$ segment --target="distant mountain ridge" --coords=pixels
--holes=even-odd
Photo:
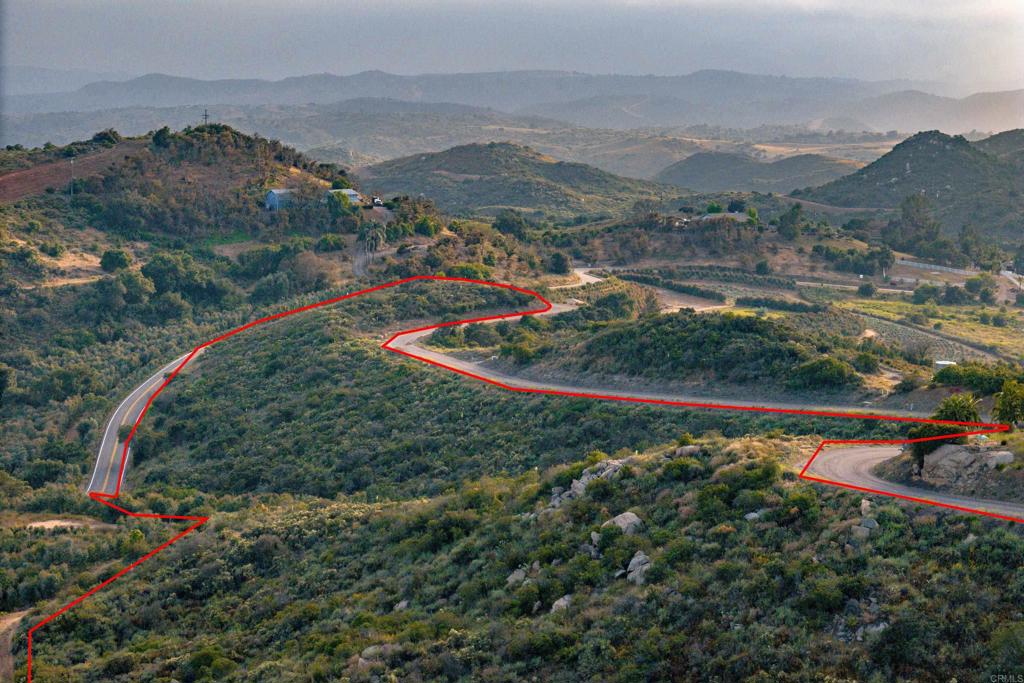
[[[125,72],[104,72],[79,69],[58,69],[46,67],[17,65],[7,64],[0,67],[0,89],[4,96],[65,92],[76,89],[97,81],[122,81],[130,79],[136,76]]]
[[[795,189],[824,183],[841,177],[855,170],[859,166],[852,162],[834,159],[819,154],[801,154],[771,162],[762,162],[745,155],[719,152],[701,152],[686,158],[666,168],[654,177],[656,181],[703,192],[717,192],[730,190],[787,193]]]
[[[908,195],[923,194],[933,206],[947,233],[954,234],[966,223],[991,234],[1020,239],[1024,234],[1024,130],[1007,131],[973,143],[960,136],[951,136],[938,131],[921,132],[905,140],[879,159],[852,174],[818,187],[809,188],[792,194],[812,201],[838,206],[897,207]]]
[[[589,164],[626,177],[649,178],[671,163],[706,147],[681,133],[580,128],[567,123],[534,116],[509,114],[493,109],[452,103],[414,102],[382,98],[359,98],[327,104],[282,105],[193,105],[161,108],[137,107],[80,112],[0,115],[0,145],[19,144],[31,147],[50,142],[62,144],[91,137],[97,131],[113,128],[127,135],[140,135],[166,125],[177,130],[200,123],[206,109],[213,121],[225,123],[237,129],[275,139],[305,151],[319,160],[341,163],[349,168],[424,152],[434,152],[465,144],[507,140],[522,144],[564,160]]]
[[[548,116],[583,125],[626,128],[714,122],[721,125],[745,127],[762,124],[803,122],[820,118],[852,116],[847,109],[860,113],[862,102],[903,91],[919,85],[904,81],[865,81],[837,78],[796,78],[750,74],[719,70],[703,70],[680,76],[624,75],[599,75],[562,71],[517,71],[447,74],[397,75],[373,70],[350,75],[312,74],[272,81],[257,79],[202,80],[153,73],[126,81],[99,81],[70,92],[13,96],[4,104],[8,113],[76,111],[145,106],[292,104],[326,103],[357,98],[386,98],[411,101],[444,102]]]
[[[414,155],[384,162],[358,170],[355,175],[364,190],[389,194],[425,195],[435,200],[440,207],[453,212],[478,212],[493,213],[502,208],[515,208],[529,211],[538,210],[565,215],[575,213],[623,209],[640,199],[662,197],[668,188],[622,177],[585,164],[559,161],[527,147],[506,142],[464,145],[435,153]]]

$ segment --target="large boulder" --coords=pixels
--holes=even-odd
[[[637,533],[643,529],[644,523],[635,513],[627,511],[618,515],[602,524],[602,528],[612,525],[618,526],[622,530],[625,535],[632,535]]]
[[[554,613],[567,610],[571,604],[572,600],[572,596],[568,594],[555,601],[552,605],[550,612]]]
[[[642,551],[637,551],[628,565],[626,577],[628,581],[637,585],[642,585],[645,580],[645,575],[651,565],[649,557]]]
[[[523,582],[526,578],[526,572],[521,568],[517,568],[508,576],[506,580],[507,586],[512,586]]]

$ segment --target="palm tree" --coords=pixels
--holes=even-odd
[[[371,222],[363,225],[359,234],[358,241],[366,252],[371,254],[381,249],[386,244],[386,234],[384,226],[376,222]]]

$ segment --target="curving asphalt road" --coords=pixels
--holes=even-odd
[[[898,456],[900,452],[899,446],[835,446],[821,451],[804,474],[839,483],[843,483],[893,494],[906,498],[924,499],[954,508],[979,510],[1016,518],[1024,518],[1024,504],[1012,503],[952,494],[902,485],[884,479],[873,473],[875,467],[885,461]]]
[[[731,406],[799,411],[809,410],[847,414],[859,410],[848,405],[833,406],[750,400],[717,399],[706,396],[613,389],[596,385],[585,386],[552,382],[543,382],[509,374],[488,366],[485,361],[474,361],[458,358],[443,352],[422,346],[419,342],[432,333],[434,329],[426,329],[399,334],[389,342],[388,348],[469,374],[512,388],[575,393],[599,392],[605,396],[635,398],[653,401],[669,401],[701,404],[726,403]],[[898,416],[927,417],[928,413],[905,411],[872,409],[872,413]],[[537,315],[552,315],[573,308],[564,304],[554,304],[551,310]]]
[[[899,448],[890,446],[837,447],[822,450],[805,473],[810,476],[906,497],[931,500],[955,507],[981,509],[1015,517],[1024,517],[1024,505],[954,495],[910,487],[885,480],[871,473],[876,465],[899,454]],[[483,361],[470,361],[422,346],[420,342],[434,330],[428,329],[399,334],[387,344],[390,349],[407,354],[513,389],[551,390],[558,392],[582,393],[601,392],[604,396],[703,404],[714,402],[706,396],[622,390],[539,381],[511,375],[490,367]],[[163,384],[165,376],[181,363],[186,354],[165,365],[129,394],[116,409],[107,424],[87,491],[115,494],[119,486],[119,475],[122,446],[118,439],[118,431],[122,425],[134,425],[150,396]],[[849,406],[810,405],[779,402],[729,399],[727,404],[743,407],[799,411],[809,410],[840,413],[857,412]],[[903,411],[873,411],[884,414],[927,418],[927,413]],[[552,315],[573,309],[569,304],[553,304],[550,310],[539,315]]]
[[[107,423],[87,489],[88,493],[100,493],[115,494],[123,477],[120,466],[123,446],[118,437],[118,430],[125,425],[134,425],[150,397],[163,383],[166,375],[173,371],[189,354],[184,354],[161,368],[132,391],[116,408]],[[128,457],[130,458],[131,450],[129,446]]]

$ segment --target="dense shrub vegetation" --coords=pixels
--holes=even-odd
[[[529,680],[772,680],[967,680],[979,671],[1015,671],[1020,662],[1020,622],[1014,607],[1024,596],[1019,573],[1006,568],[1024,549],[1021,533],[992,521],[877,502],[870,513],[880,526],[869,541],[854,541],[847,527],[862,517],[859,494],[796,484],[779,464],[811,443],[783,439],[700,440],[697,453],[676,457],[671,448],[633,460],[614,476],[591,483],[582,496],[544,513],[550,492],[608,457],[595,452],[582,461],[513,479],[482,479],[438,498],[395,505],[269,497],[262,506],[217,514],[215,523],[52,626],[37,644],[41,680],[223,680]],[[629,536],[603,523],[627,509],[644,522],[640,531]],[[639,586],[619,575],[640,552],[651,562]],[[552,609],[563,596],[570,596],[567,610]]]
[[[791,327],[774,321],[729,313],[697,313],[682,311],[673,314],[643,319],[635,323],[615,325],[583,342],[564,363],[589,372],[634,375],[662,379],[687,379],[709,372],[717,379],[725,382],[783,384],[790,382],[805,388],[832,388],[859,384],[859,376],[842,360],[820,358],[817,341]]]

